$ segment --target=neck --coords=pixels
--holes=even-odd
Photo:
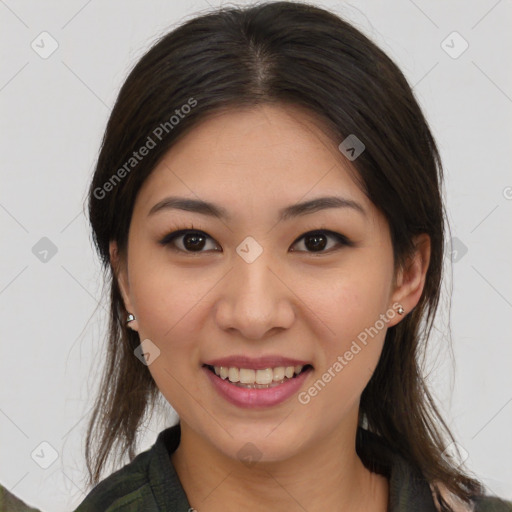
[[[226,456],[194,432],[186,423],[181,423],[181,442],[171,459],[192,507],[199,512],[226,512],[238,510],[277,510],[318,512],[328,510],[343,510],[348,512],[359,510],[386,511],[388,500],[388,483],[386,478],[371,472],[363,465],[355,450],[357,423],[351,428],[333,432],[311,447],[286,460],[267,462],[260,462],[250,465]]]

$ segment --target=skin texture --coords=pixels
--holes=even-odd
[[[387,511],[388,481],[366,470],[354,450],[360,397],[379,360],[387,328],[404,318],[397,313],[309,403],[301,404],[295,395],[277,406],[246,410],[226,402],[212,387],[201,366],[206,360],[238,354],[253,357],[274,354],[308,360],[313,367],[301,391],[306,390],[350,348],[356,337],[399,302],[408,314],[421,297],[431,249],[427,235],[418,238],[417,250],[406,266],[395,270],[389,228],[385,219],[357,185],[348,162],[322,128],[321,122],[309,113],[291,106],[266,105],[244,110],[228,111],[203,121],[171,148],[144,184],[137,197],[129,232],[127,255],[119,256],[115,242],[111,242],[111,259],[118,276],[127,310],[137,318],[130,326],[157,346],[161,353],[148,367],[160,391],[181,417],[182,441],[172,459],[192,506],[200,512],[223,510],[358,510]],[[276,221],[279,209],[296,203],[333,194],[358,202],[365,214],[351,208],[332,208],[284,221]],[[148,217],[151,207],[170,195],[211,201],[227,209],[232,219],[221,220],[188,211],[162,210]],[[180,253],[158,243],[168,232],[191,228],[207,233],[203,248]],[[341,245],[327,233],[326,246],[320,254],[304,234],[321,228],[345,235],[354,245]],[[248,235],[255,239],[264,251],[254,262],[248,264],[235,250]],[[255,466],[244,465],[236,454],[249,442],[256,446],[261,457]],[[174,247],[187,251],[183,235],[174,241]]]

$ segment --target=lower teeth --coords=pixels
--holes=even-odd
[[[226,379],[229,382],[233,385],[240,387],[251,389],[266,389],[268,388],[277,386],[289,380],[291,380],[287,378],[285,378],[281,381],[274,382],[267,384],[256,384],[258,383],[250,384],[246,384],[238,382],[234,383]]]

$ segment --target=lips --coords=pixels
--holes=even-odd
[[[269,356],[257,358],[250,358],[243,356],[232,356],[220,359],[210,360],[202,366],[208,379],[219,394],[229,402],[240,407],[266,407],[276,405],[284,401],[299,390],[307,377],[314,368],[307,361],[277,356]]]

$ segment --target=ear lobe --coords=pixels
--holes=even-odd
[[[424,233],[417,236],[414,241],[415,245],[414,253],[410,256],[404,266],[398,270],[394,289],[391,298],[391,303],[399,303],[404,309],[406,314],[416,306],[420,299],[425,285],[426,275],[430,263],[431,245],[430,237]],[[400,321],[400,317],[396,317],[388,324],[391,326],[396,324]]]
[[[133,306],[130,299],[129,291],[130,291],[126,265],[120,256],[117,244],[115,241],[111,241],[109,245],[110,261],[114,279],[116,279],[119,287],[126,311],[129,313],[135,314]],[[134,330],[138,330],[137,321],[134,320],[130,322],[129,327]]]

